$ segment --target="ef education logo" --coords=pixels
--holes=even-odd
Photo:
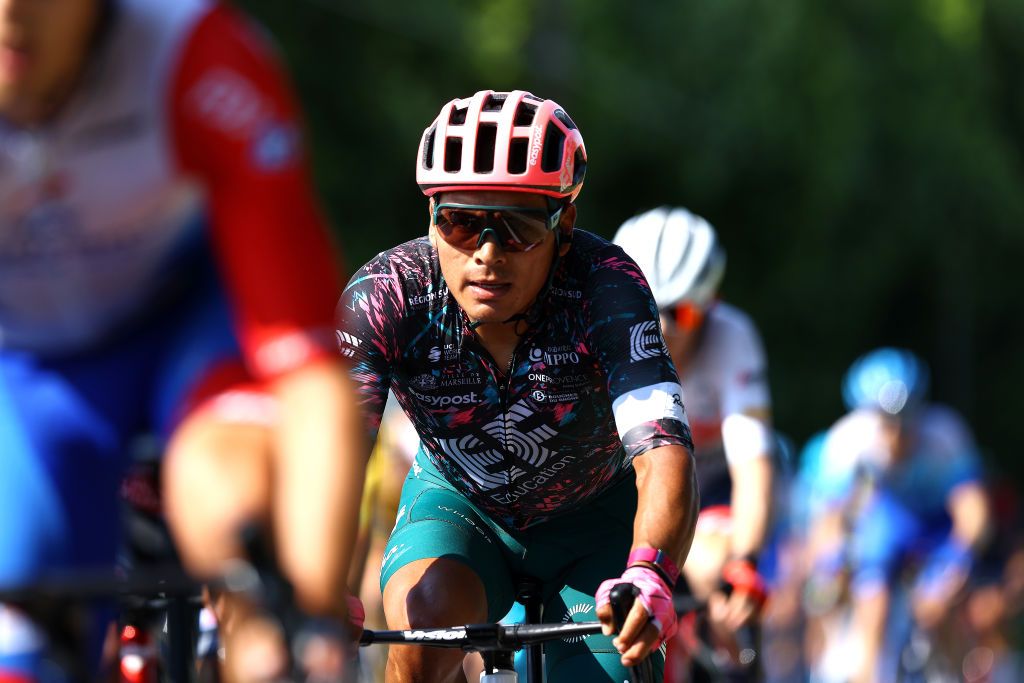
[[[631,360],[635,362],[658,357],[666,352],[657,322],[652,320],[648,320],[632,326],[629,333],[630,341],[630,350]]]

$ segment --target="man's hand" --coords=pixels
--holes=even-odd
[[[935,628],[947,615],[950,608],[965,586],[973,565],[972,550],[955,538],[951,538],[932,554],[916,581],[912,595],[912,606],[915,617],[921,627],[928,629]]]
[[[717,591],[708,598],[708,614],[712,627],[717,634],[728,635],[734,633],[752,620],[760,611],[761,605],[748,594],[734,593],[727,595],[721,591]]]
[[[758,616],[767,598],[767,590],[764,580],[750,561],[743,560],[731,560],[724,565],[722,573],[722,581],[727,590],[717,591],[710,596],[708,604],[710,622],[717,632],[732,634]]]
[[[622,656],[622,665],[629,667],[634,666],[648,656],[666,640],[674,635],[677,627],[671,589],[655,571],[646,567],[636,566],[627,569],[620,578],[606,580],[599,587],[596,595],[597,615],[602,624],[602,633],[612,636],[615,632],[613,613],[609,600],[610,591],[617,583],[628,583],[635,585],[640,591],[633,606],[613,643]]]

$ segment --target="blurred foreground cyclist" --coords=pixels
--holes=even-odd
[[[912,351],[882,347],[863,356],[850,367],[843,381],[843,399],[851,412],[837,422],[823,438],[813,493],[821,506],[809,535],[816,573],[849,571],[854,630],[860,649],[845,651],[845,662],[860,664],[852,679],[863,683],[895,679],[894,656],[905,639],[885,632],[891,623],[893,594],[906,570],[916,573],[909,594],[913,617],[920,628],[931,631],[942,624],[962,592],[977,554],[986,540],[990,521],[989,504],[981,480],[980,464],[973,439],[961,417],[948,407],[928,403],[929,369]]]
[[[687,411],[693,433],[701,509],[692,548],[683,571],[696,598],[708,601],[708,618],[719,643],[728,643],[739,628],[757,621],[766,597],[766,585],[758,570],[758,558],[766,539],[772,502],[772,446],[771,409],[764,352],[758,331],[746,314],[716,298],[725,268],[725,254],[710,223],[684,209],[663,207],[635,216],[620,227],[613,239],[638,263],[650,285],[657,304],[667,345],[686,391]]]
[[[422,444],[403,490],[397,523],[388,543],[381,576],[385,612],[391,629],[495,621],[512,606],[517,576],[529,575],[544,582],[546,620],[599,618],[612,628],[607,592],[619,580],[635,584],[642,591],[614,646],[605,635],[551,645],[545,655],[549,681],[623,681],[628,667],[653,652],[676,630],[670,592],[690,543],[697,505],[689,434],[679,381],[658,327],[657,308],[638,268],[617,246],[573,226],[588,158],[577,126],[558,104],[523,91],[483,92],[447,103],[423,135],[417,159],[417,182],[429,199],[429,234],[380,254],[353,277],[338,306],[341,353],[353,360],[371,430],[377,430],[389,386],[415,426]],[[427,648],[391,648],[387,669],[388,681],[463,681],[461,653]]]
[[[0,586],[11,588],[57,571],[112,566],[118,542],[117,488],[129,435],[146,429],[169,439],[167,510],[187,565],[200,574],[216,574],[238,550],[235,531],[253,518],[273,527],[280,562],[305,609],[338,619],[345,614],[344,578],[357,516],[362,428],[347,376],[332,348],[332,311],[341,282],[323,220],[312,196],[295,102],[263,34],[227,6],[197,0],[0,0]],[[1,605],[0,674],[37,678],[46,643],[23,614]],[[244,634],[248,614],[236,610],[230,618]]]

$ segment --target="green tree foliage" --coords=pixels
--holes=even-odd
[[[591,162],[580,202],[580,225],[608,237],[625,218],[658,204],[682,204],[706,216],[719,229],[730,258],[723,296],[749,311],[760,325],[768,348],[778,425],[800,440],[840,415],[839,377],[854,356],[879,344],[900,344],[916,349],[933,363],[937,397],[965,411],[992,456],[1021,473],[1016,416],[1018,385],[1024,376],[1024,317],[1020,303],[1024,234],[1024,5],[1015,0],[808,0],[622,3],[609,0],[435,0],[431,2],[352,3],[345,0],[249,0],[239,3],[265,24],[283,47],[309,118],[317,178],[353,267],[378,251],[425,232],[426,206],[414,183],[414,157],[420,134],[445,101],[484,88],[524,88],[562,103],[585,135]]]

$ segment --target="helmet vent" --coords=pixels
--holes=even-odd
[[[531,125],[534,119],[537,109],[536,105],[521,101],[517,107],[513,124],[515,126],[527,126]]]
[[[494,167],[495,145],[497,134],[497,124],[485,124],[481,123],[478,128],[476,139],[474,158],[474,172],[479,173],[490,173]]]
[[[507,93],[496,93],[487,97],[484,101],[481,111],[484,112],[500,112],[507,97]]]
[[[582,149],[581,148],[577,148],[574,155],[574,163],[573,184],[576,185],[583,182],[587,166],[587,162]]]
[[[466,121],[468,110],[468,105],[463,107],[453,107],[449,119],[449,125],[463,125]]]
[[[436,122],[425,132],[425,141],[422,163],[423,167],[429,170],[433,168],[434,156],[433,158],[436,133]]]
[[[541,161],[541,167],[544,172],[553,172],[558,171],[561,166],[565,136],[561,129],[549,122],[546,129]]]
[[[522,174],[526,172],[527,166],[527,157],[529,144],[528,139],[516,137],[511,139],[508,162],[508,172],[511,174]]]
[[[444,168],[445,172],[457,172],[461,170],[461,163],[463,143],[462,138],[456,137],[450,137],[446,139],[445,149]]]
[[[552,115],[561,122],[570,130],[576,130],[577,126],[564,110],[560,109],[556,109]]]

